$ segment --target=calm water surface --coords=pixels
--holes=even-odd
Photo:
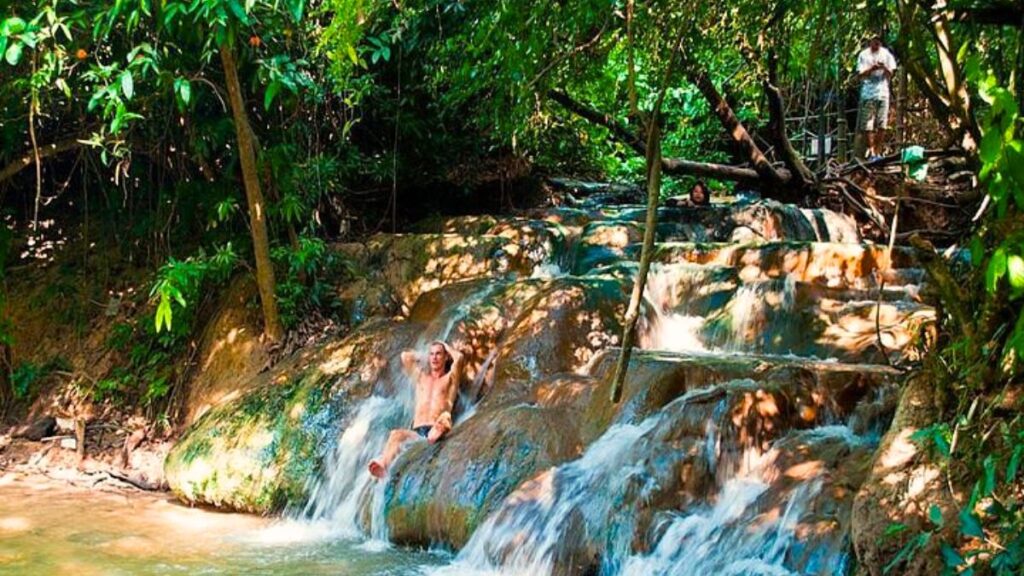
[[[0,574],[73,574],[77,575],[166,574],[316,574],[392,576],[422,574],[426,568],[447,562],[443,556],[394,548],[382,543],[345,541],[324,525],[277,521],[241,514],[220,513],[183,506],[166,495],[111,493],[81,489],[43,478],[0,474]]]

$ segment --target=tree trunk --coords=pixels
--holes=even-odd
[[[628,127],[621,124],[612,116],[601,112],[583,103],[577,101],[563,91],[551,90],[547,96],[569,111],[593,123],[604,127],[609,130],[614,138],[625,144],[641,155],[646,156],[645,144],[641,137],[635,133]]]
[[[749,160],[770,195],[783,191],[786,181],[770,163],[733,111],[731,107],[721,95],[707,74],[691,61],[685,66],[689,80],[699,89],[733,142],[737,144],[744,157]]]
[[[793,178],[791,171],[775,168],[768,160],[707,75],[691,62],[687,62],[688,78],[698,87],[732,140],[737,144],[744,157],[752,164],[752,169],[709,163],[696,162],[672,158],[665,159],[659,154],[661,169],[667,174],[706,177],[739,182],[759,186],[768,197],[786,201],[796,200],[805,188],[798,183],[796,187],[788,186]],[[608,114],[604,114],[574,100],[562,91],[551,91],[549,97],[570,111],[587,120],[607,128],[614,137],[647,157],[647,147],[641,139],[627,127],[621,124]]]
[[[621,397],[623,384],[627,372],[635,337],[636,325],[639,317],[640,307],[653,252],[657,225],[657,208],[661,189],[660,184],[662,168],[661,148],[660,143],[661,139],[656,108],[652,118],[647,143],[647,190],[648,196],[645,228],[638,273],[632,292],[623,328],[622,348],[616,366],[611,389],[611,402],[618,403]]]
[[[283,339],[284,331],[279,316],[276,302],[274,273],[270,256],[266,217],[266,208],[259,181],[253,137],[239,83],[236,64],[231,46],[226,43],[219,48],[238,142],[238,152],[242,170],[243,181],[247,199],[256,268],[256,277],[263,311],[265,335],[271,342]]]
[[[76,137],[45,145],[39,147],[39,158],[44,159],[83,146]],[[34,163],[35,156],[31,151],[21,156],[10,162],[0,170],[0,182],[3,182]]]
[[[815,185],[817,179],[811,170],[807,167],[799,153],[794,149],[786,131],[784,99],[778,86],[777,73],[777,57],[773,50],[768,57],[768,74],[763,83],[763,88],[767,98],[769,110],[769,129],[785,164],[793,176],[789,182],[795,186],[799,186],[803,190],[792,190],[794,199],[799,196],[800,191],[808,189]],[[819,136],[822,140],[819,145],[819,154],[824,156],[824,130],[819,129]]]
[[[935,44],[942,72],[952,109],[957,117],[960,129],[963,130],[961,145],[967,151],[973,153],[980,142],[981,136],[980,131],[974,118],[961,65],[957,60],[957,54],[960,47],[954,41],[949,21],[944,12],[939,12],[933,20]],[[934,5],[939,9],[944,8],[947,3],[941,0]]]
[[[924,24],[932,29],[928,39],[920,37],[919,30],[924,29],[919,19],[922,9],[919,4],[905,0],[899,0],[897,4],[900,26],[897,44],[904,60],[903,64],[931,105],[934,111],[960,142],[961,147],[969,153],[969,162],[975,163],[978,144],[980,140],[980,130],[971,107],[961,66],[956,60],[959,45],[954,40],[951,29],[946,1],[941,0],[933,6],[933,10],[923,15],[928,21]],[[937,74],[932,73],[933,68],[929,48],[934,49],[938,62]]]
[[[5,418],[8,410],[14,399],[14,393],[12,379],[12,359],[11,348],[9,344],[5,342],[0,342],[0,423]]]
[[[802,186],[810,186],[815,180],[814,175],[803,161],[801,156],[793,147],[786,133],[783,98],[778,88],[770,82],[766,81],[763,86],[769,103],[770,121],[770,129],[772,136],[780,150],[783,160],[792,173],[797,175],[802,182]]]
[[[753,186],[762,184],[760,175],[753,169],[713,163],[699,162],[678,158],[661,158],[663,173],[678,176],[692,176],[739,182]],[[646,157],[646,146],[642,139],[612,117],[575,100],[563,92],[551,91],[549,97],[569,111],[595,124],[605,127],[611,132],[612,136],[638,153]],[[774,169],[784,182],[791,180],[791,172],[783,169]]]
[[[715,163],[699,162],[676,158],[662,158],[662,169],[665,174],[680,176],[691,176],[739,182],[753,186],[763,184],[760,175],[753,169]],[[788,170],[775,169],[783,181],[787,181],[792,177]]]

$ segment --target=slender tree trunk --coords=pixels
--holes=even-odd
[[[635,330],[639,315],[644,290],[653,252],[657,223],[657,209],[659,200],[662,166],[660,129],[658,123],[657,108],[652,115],[647,143],[647,187],[648,197],[645,229],[637,278],[634,284],[624,323],[622,342],[622,349],[617,362],[611,389],[611,400],[614,404],[619,402],[635,339]]]
[[[41,160],[71,150],[81,147],[82,145],[77,138],[69,138],[69,139],[56,142],[38,147],[38,158]],[[13,160],[0,169],[0,182],[7,180],[34,163],[36,156],[35,150]]]
[[[768,99],[770,116],[770,130],[782,157],[791,174],[799,177],[790,180],[794,188],[799,187],[807,188],[813,185],[815,181],[815,177],[812,171],[807,167],[799,153],[794,148],[786,133],[784,108],[783,99],[780,91],[770,80],[764,82],[764,90]],[[823,150],[819,150],[819,154],[823,154]]]
[[[0,345],[0,424],[6,416],[8,410],[14,399],[14,393],[11,376],[12,372],[11,346],[3,341]]]
[[[930,19],[931,35],[924,39],[919,33],[922,28],[919,18],[923,9],[919,4],[906,0],[898,0],[897,5],[900,23],[897,45],[902,53],[903,64],[933,108],[969,155],[968,160],[972,162],[976,161],[977,146],[980,141],[980,130],[971,107],[961,66],[955,59],[959,48],[952,34],[945,0],[938,2],[932,10],[923,14]],[[934,48],[938,61],[938,70],[933,73],[928,47]]]
[[[5,262],[5,254],[0,254],[0,423],[1,425],[15,399],[15,392],[13,386],[13,362],[11,342],[13,336],[8,331],[11,324],[8,314],[7,297],[7,291],[4,266]],[[10,247],[0,232],[0,251],[5,251]]]
[[[966,84],[961,66],[957,61],[959,46],[953,37],[949,21],[944,10],[948,3],[944,0],[939,0],[933,5],[937,12],[933,19],[933,33],[942,76],[953,109],[963,131],[961,144],[964,149],[973,153],[980,141],[980,132],[974,119]]]
[[[786,131],[784,102],[777,77],[777,54],[772,50],[768,56],[768,74],[763,83],[763,88],[767,98],[769,110],[769,130],[784,162],[792,176],[790,180],[791,188],[800,188],[807,190],[816,184],[816,177],[804,162],[800,154],[794,149]],[[824,130],[819,129],[819,138],[822,139],[819,145],[819,155],[824,155]],[[800,195],[801,190],[792,190],[794,201]]]
[[[266,217],[266,206],[260,187],[253,137],[238,78],[237,67],[231,45],[225,44],[219,48],[238,142],[238,149],[247,201],[256,267],[256,277],[263,311],[265,336],[271,341],[280,341],[285,333],[279,317],[276,301],[274,273],[270,256]]]
[[[646,165],[648,201],[644,235],[638,272],[632,291],[623,328],[622,347],[617,363],[611,386],[611,400],[614,404],[619,402],[635,339],[635,329],[639,317],[640,307],[653,252],[657,225],[657,211],[661,188],[662,163],[660,117],[662,107],[676,61],[681,52],[683,39],[681,35],[671,55],[662,81],[662,85],[650,114],[647,124],[646,144],[644,145]]]
[[[4,421],[15,398],[12,375],[13,369],[13,363],[11,342],[14,336],[9,332],[13,326],[9,316],[7,283],[6,278],[6,261],[7,253],[10,247],[10,233],[6,230],[0,230],[0,425]]]
[[[627,82],[629,102],[629,114],[631,118],[639,118],[638,98],[636,87],[636,76],[634,46],[633,21],[634,9],[635,5],[634,0],[627,0],[626,13],[627,45]]]

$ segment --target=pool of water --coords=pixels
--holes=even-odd
[[[381,542],[362,542],[342,539],[329,526],[188,508],[167,495],[139,493],[124,494],[79,488],[44,478],[9,474],[0,476],[0,574],[73,574],[77,575],[162,574],[312,574],[392,576],[422,574],[431,567],[448,562],[444,555],[396,548]]]

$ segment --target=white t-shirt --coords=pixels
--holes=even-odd
[[[885,47],[881,47],[876,51],[872,51],[869,46],[859,53],[856,73],[860,74],[870,69],[877,63],[881,63],[891,74],[898,67],[895,58]],[[890,94],[888,80],[882,70],[876,70],[862,80],[861,86],[860,97],[863,100],[888,99]]]

